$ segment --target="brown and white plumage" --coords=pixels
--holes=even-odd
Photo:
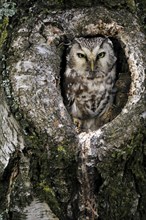
[[[105,37],[87,38],[81,38],[83,37],[75,39],[67,58],[67,63],[64,80],[64,84],[65,94],[67,102],[67,107],[69,111],[73,118],[80,119],[82,123],[82,127],[86,129],[96,129],[97,120],[101,118],[103,114],[107,112],[113,101],[113,88],[115,80],[116,74],[116,59],[113,48],[113,45],[110,39]]]

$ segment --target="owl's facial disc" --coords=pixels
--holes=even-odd
[[[96,57],[94,53],[88,49],[83,47],[83,49],[80,45],[80,50],[77,51],[76,56],[77,54],[77,58],[82,66],[83,64],[85,68],[88,68],[90,65],[90,69],[93,73],[95,65]]]
[[[91,73],[95,72],[95,69],[97,69],[97,66],[101,64],[98,63],[102,62],[103,63],[102,59],[104,60],[106,53],[103,48],[100,48],[98,44],[93,50],[80,45],[80,44],[77,43],[76,46],[75,61],[76,59],[77,68],[83,71],[89,71]]]

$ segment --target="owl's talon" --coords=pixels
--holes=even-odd
[[[82,124],[80,119],[74,118],[73,119],[73,123],[75,124],[77,133],[79,133],[81,129],[81,124]]]
[[[112,120],[113,114],[113,105],[111,105],[108,110],[109,111],[107,111],[101,116],[100,120],[102,125],[106,123],[107,123]]]

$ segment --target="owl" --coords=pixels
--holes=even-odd
[[[63,84],[65,96],[65,102],[66,106],[74,121],[79,122],[81,128],[87,130],[93,130],[97,129],[100,125],[102,120],[108,112],[113,103],[114,95],[114,86],[116,75],[116,61],[117,59],[114,52],[113,45],[112,41],[108,37],[104,37],[86,38],[81,37],[79,38],[75,38],[67,56],[66,69],[64,75],[64,80]]]

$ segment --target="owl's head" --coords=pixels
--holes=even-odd
[[[116,58],[114,54],[113,45],[112,41],[110,39],[106,37],[86,38],[81,37],[75,39],[70,51],[68,58],[68,65],[75,70],[78,74],[79,75],[91,75],[95,77],[101,74],[105,74],[111,71],[116,61]]]

